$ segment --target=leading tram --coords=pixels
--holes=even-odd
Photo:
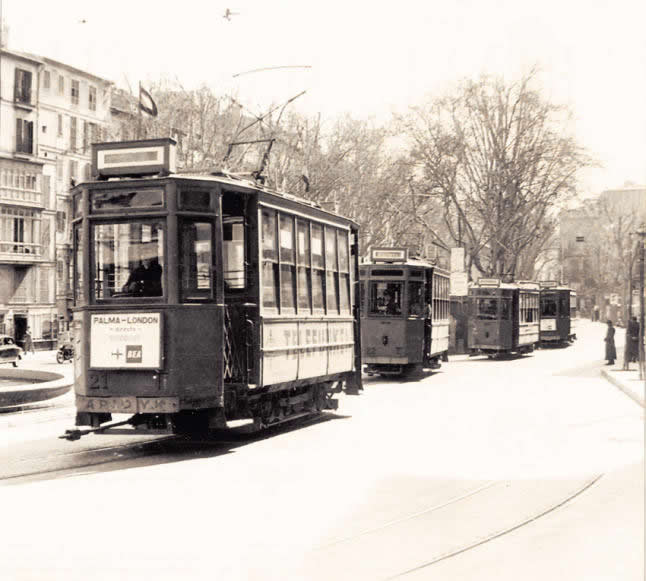
[[[540,340],[541,346],[567,346],[576,339],[577,303],[576,292],[568,287],[559,284],[555,281],[540,281]]]
[[[361,389],[360,324],[358,309],[358,224],[305,200],[270,190],[259,183],[222,174],[204,175],[174,173],[174,143],[173,139],[93,144],[93,170],[97,180],[79,185],[73,190],[74,310],[76,425],[93,429],[67,431],[68,439],[129,423],[129,431],[188,433],[224,427],[229,420],[248,419],[260,428],[337,406],[333,396],[341,390],[356,393]],[[127,419],[109,425],[113,414],[129,414]]]
[[[533,351],[539,342],[539,284],[532,282],[504,283],[494,278],[481,278],[470,286],[468,292],[469,308],[468,343],[470,355],[485,354],[492,357],[508,354],[521,354]]]
[[[409,256],[407,248],[371,248],[370,259],[360,266],[362,317],[362,350],[363,360],[368,374],[395,375],[418,373],[425,368],[439,368],[442,361],[448,361],[449,337],[449,274],[433,263]]]

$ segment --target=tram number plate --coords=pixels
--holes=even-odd
[[[76,402],[78,411],[91,412],[104,412],[127,413],[137,413],[137,397],[79,397]]]
[[[179,403],[178,398],[166,397],[156,398],[152,397],[140,398],[129,396],[122,397],[77,397],[77,411],[90,412],[134,413],[174,413],[179,411]]]

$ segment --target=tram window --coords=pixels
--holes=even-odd
[[[323,227],[318,224],[311,224],[311,243],[312,265],[312,298],[313,308],[315,312],[322,312],[325,308],[324,298],[325,280],[324,260],[323,251]]]
[[[332,313],[337,314],[339,309],[338,300],[338,273],[334,272],[327,271],[326,275],[327,307],[328,313]]]
[[[478,297],[477,300],[477,314],[478,318],[483,319],[495,319],[497,316],[498,302],[498,298],[488,298]]]
[[[541,317],[551,317],[556,316],[557,308],[556,298],[550,296],[546,296],[541,299]]]
[[[337,244],[336,229],[328,227],[325,228],[326,278],[326,286],[327,308],[328,313],[338,313],[339,303],[338,273]]]
[[[280,247],[280,279],[281,295],[280,306],[281,312],[286,311],[293,312],[295,307],[296,282],[295,277],[294,218],[288,215],[281,215],[279,219]]]
[[[268,210],[262,210],[262,253],[263,259],[268,259],[277,260],[276,228],[276,217],[275,212]]]
[[[348,235],[346,231],[340,230],[337,232],[338,240],[339,274],[339,305],[341,313],[350,314],[349,264]]]
[[[131,297],[158,297],[163,295],[164,236],[162,221],[143,221],[139,222],[102,223],[93,226],[94,259],[94,287],[95,299],[105,299]]]
[[[276,277],[277,264],[270,261],[264,261],[262,270],[263,306],[270,308],[277,308],[277,275]]]
[[[502,298],[500,303],[501,309],[501,319],[506,320],[510,320],[511,308],[511,302],[510,298]]]
[[[312,292],[310,262],[310,238],[309,223],[301,219],[297,219],[297,250],[298,268],[298,297],[297,301],[299,312],[304,313],[311,313],[311,300]]]
[[[409,316],[424,316],[424,301],[423,284],[419,281],[410,281],[408,284],[409,296],[408,300],[409,312]]]
[[[298,264],[309,267],[310,265],[310,240],[309,223],[305,222],[302,220],[298,220],[297,225],[298,251]]]
[[[190,220],[182,220],[180,230],[180,272],[182,301],[189,300],[209,299],[213,297],[213,271],[212,267],[213,261],[213,226],[210,222]]]
[[[339,272],[349,272],[349,262],[348,239],[348,233],[345,231],[338,230],[338,245],[339,267]]]
[[[303,313],[307,313],[311,312],[310,298],[312,293],[311,286],[310,271],[306,268],[302,267],[298,267],[298,304],[299,312]]]
[[[81,228],[78,224],[74,229],[74,266],[75,271],[74,290],[74,301],[75,307],[85,303],[83,293],[83,252],[81,240]]]
[[[150,188],[136,190],[125,190],[95,191],[91,193],[91,206],[93,211],[100,211],[121,210],[124,208],[132,208],[161,207],[163,204],[163,190]]]
[[[183,190],[179,192],[179,201],[178,205],[180,210],[195,210],[202,211],[209,210],[211,206],[211,196],[210,191],[200,190]]]
[[[560,296],[559,299],[559,316],[562,318],[567,318],[568,314],[567,301],[565,296]]]
[[[227,288],[236,290],[246,288],[245,251],[245,231],[243,218],[237,217],[235,218],[226,218],[223,223],[223,256],[224,270],[223,277]]]
[[[370,285],[369,314],[388,315],[394,316],[401,315],[402,291],[403,283],[399,282],[392,283],[386,282],[372,282]]]
[[[313,308],[315,312],[322,312],[324,309],[324,297],[323,293],[324,289],[324,276],[325,274],[323,270],[314,269],[312,272],[312,298]]]
[[[262,226],[262,260],[263,258],[262,272],[263,306],[267,308],[278,308],[278,258],[276,224],[276,214],[273,210],[263,209],[261,218]]]

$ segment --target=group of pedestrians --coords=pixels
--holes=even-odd
[[[636,317],[632,316],[628,323],[626,330],[626,334],[624,354],[624,363],[623,368],[628,371],[630,363],[637,363],[639,360],[639,349],[640,325]],[[611,320],[607,320],[607,331],[604,339],[605,345],[605,357],[607,361],[606,365],[612,365],[617,357],[614,336],[615,338],[615,329]]]

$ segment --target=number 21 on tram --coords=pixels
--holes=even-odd
[[[440,360],[448,362],[449,336],[449,310],[450,306],[448,273],[429,262],[415,258],[409,258],[407,248],[371,248],[370,260],[360,265],[362,313],[362,358],[368,374],[397,375],[408,373],[418,373],[424,368],[440,368]]]
[[[361,375],[357,286],[358,272],[357,224],[308,201],[269,190],[259,184],[230,175],[173,174],[173,139],[93,144],[93,166],[98,180],[78,185],[73,192],[75,274],[74,297],[76,424],[103,431],[112,414],[128,414],[132,417],[119,423],[145,430],[169,433],[201,431],[225,426],[226,420],[251,419],[258,428],[335,407],[334,392],[360,389]],[[93,430],[69,430],[68,437],[74,439]]]

